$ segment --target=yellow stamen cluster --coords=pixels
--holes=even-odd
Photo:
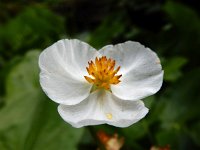
[[[96,88],[103,88],[107,90],[110,90],[110,84],[114,84],[114,85],[119,83],[120,82],[119,78],[123,75],[116,75],[120,68],[120,66],[115,69],[115,60],[110,59],[112,58],[107,59],[106,56],[102,56],[104,57],[98,58],[96,57],[95,61],[88,62],[89,66],[87,67],[86,68],[89,75],[92,77],[84,76],[86,80],[90,83],[92,83],[95,87]]]

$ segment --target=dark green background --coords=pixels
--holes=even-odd
[[[96,150],[96,143],[85,128],[77,129],[73,128],[62,120],[57,112],[57,105],[46,97],[40,88],[39,81],[38,57],[41,51],[58,40],[64,38],[76,38],[90,43],[93,47],[98,48],[111,43],[115,44],[129,40],[138,41],[147,46],[158,53],[165,72],[163,85],[160,91],[155,95],[145,99],[144,101],[150,110],[149,114],[139,122],[127,128],[118,128],[105,125],[99,126],[95,126],[95,130],[103,129],[110,134],[117,133],[125,138],[124,150],[149,150],[152,145],[157,145],[164,146],[169,144],[172,150],[196,150],[200,149],[200,5],[194,0],[103,0],[99,1],[91,0],[55,0],[31,1],[19,0],[14,1],[2,0],[0,2],[0,150],[91,150]]]

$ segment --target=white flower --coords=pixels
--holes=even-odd
[[[161,88],[163,77],[163,71],[158,57],[154,52],[137,42],[130,41],[115,45],[107,45],[98,51],[86,43],[75,39],[71,40],[64,39],[57,42],[43,51],[39,58],[39,66],[41,70],[40,77],[40,83],[44,91],[50,99],[60,104],[58,107],[58,111],[62,118],[76,128],[89,125],[107,124],[119,127],[125,127],[129,126],[143,118],[148,113],[148,109],[146,108],[141,100],[142,99],[157,92]]]

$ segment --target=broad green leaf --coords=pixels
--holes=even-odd
[[[157,141],[158,144],[163,146],[171,144],[169,145],[176,145],[176,147],[179,146],[175,144],[177,144],[177,139],[180,137],[177,135],[181,134],[177,132],[177,130],[172,129],[168,130],[170,129],[166,130],[158,130],[158,135],[157,133],[155,137]]]
[[[115,15],[111,15],[105,18],[103,22],[100,25],[95,31],[91,33],[90,37],[88,38],[88,42],[92,45],[97,48],[101,48],[103,46],[107,44],[110,44],[112,40],[120,35],[124,32],[126,27],[126,23],[124,22],[123,21],[123,17],[121,17],[125,14],[113,14]],[[111,19],[114,17],[116,19]]]
[[[200,31],[199,29],[200,23],[199,17],[196,12],[187,6],[180,3],[178,3],[173,1],[169,1],[164,5],[164,9],[172,20],[174,21],[175,25],[179,27],[181,29],[186,29],[183,31],[192,31],[196,32]],[[187,25],[183,25],[186,23],[188,23]]]
[[[200,103],[200,101],[198,101],[200,97],[199,88],[200,78],[199,80],[200,73],[200,69],[196,69],[196,70],[190,72],[184,75],[184,77],[180,78],[173,87],[169,88],[166,92],[161,99],[161,101],[164,101],[166,106],[164,110],[163,108],[163,112],[160,116],[163,121],[164,122],[177,121],[181,123],[183,123],[187,120],[197,116],[199,109],[198,107]]]
[[[7,78],[6,86],[7,94],[5,98],[5,105],[0,111],[0,149],[3,150],[45,150],[43,149],[54,150],[56,149],[61,150],[66,149],[75,150],[77,149],[77,145],[82,135],[84,129],[76,129],[65,123],[60,117],[57,111],[57,105],[49,100],[43,93],[39,85],[39,77],[38,61],[39,51],[30,51],[18,65],[12,70]]]
[[[146,135],[148,131],[147,127],[147,123],[145,119],[143,120],[142,120],[136,123],[129,127],[125,128],[122,130],[127,139],[128,141],[128,139],[132,141],[138,139],[139,139],[145,135],[145,133]]]
[[[27,50],[42,47],[42,48],[46,47],[51,43],[59,39],[59,38],[64,32],[64,22],[63,17],[56,15],[52,11],[42,4],[43,5],[28,5],[22,8],[20,7],[16,9],[20,9],[19,13],[15,17],[11,18],[2,25],[0,21],[0,66],[0,79],[1,77],[0,84],[0,95],[4,95],[5,91],[5,78],[11,67],[16,64],[17,59],[21,59],[21,55],[23,55]],[[1,4],[0,7],[5,5],[7,8],[7,4]],[[9,12],[5,12],[5,14],[7,13]],[[1,17],[1,12],[0,15]]]
[[[168,88],[165,93],[160,99],[158,102],[157,107],[164,106],[157,114],[159,119],[160,119],[160,127],[156,135],[159,144],[162,144],[163,142],[167,143],[175,144],[172,146],[176,147],[182,144],[178,143],[183,140],[181,134],[184,135],[188,135],[186,136],[195,139],[191,142],[196,142],[197,140],[196,138],[199,133],[198,130],[194,130],[194,128],[191,132],[191,126],[199,121],[199,107],[200,103],[199,99],[200,99],[199,87],[200,79],[199,80],[200,73],[200,69],[196,69],[186,74],[176,82],[174,86]],[[173,143],[171,142],[172,138],[172,137],[176,137],[173,141]],[[198,126],[196,126],[196,129],[198,129]],[[198,142],[196,144],[200,145],[198,143]]]
[[[153,105],[154,104],[156,99],[155,100],[155,96],[150,96],[148,97],[143,99],[143,103],[144,102],[146,107],[150,109]]]
[[[187,59],[183,57],[173,57],[173,58],[165,60],[163,63],[164,76],[164,80],[169,81],[174,81],[181,77],[182,73],[181,72],[181,68],[187,63]]]
[[[62,17],[55,14],[45,7],[46,6],[40,5],[32,5],[34,6],[25,7],[25,8],[16,18],[12,19],[7,23],[1,26],[0,27],[0,51],[6,55],[10,55],[15,52],[23,53],[21,51],[25,51],[29,48],[37,48],[34,46],[42,45],[39,47],[47,45],[51,42],[56,40],[60,37],[57,35],[63,35],[64,29],[64,21]],[[9,52],[7,52],[7,48],[9,48]]]
[[[199,147],[200,145],[199,141],[200,137],[200,120],[196,121],[193,125],[192,123],[189,128],[188,127],[187,132],[192,138]]]
[[[200,27],[199,29],[200,23],[200,18],[197,12],[189,6],[173,1],[169,0],[164,6],[164,10],[166,13],[170,22],[171,26],[171,30],[170,35],[167,39],[163,40],[166,43],[170,43],[168,51],[172,54],[179,54],[184,55],[189,58],[195,64],[195,60],[199,58],[200,53],[199,49],[200,45],[199,41],[200,39]]]

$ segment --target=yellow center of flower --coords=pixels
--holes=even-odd
[[[96,89],[102,88],[108,90],[110,90],[110,84],[114,84],[115,85],[119,83],[120,82],[119,78],[123,75],[116,75],[120,68],[120,66],[118,66],[115,70],[115,60],[110,59],[112,58],[107,59],[106,56],[102,56],[104,57],[98,58],[96,57],[95,61],[88,62],[89,65],[90,66],[86,67],[87,71],[90,76],[91,77],[85,76],[84,76],[85,78],[88,82],[93,84],[93,88]]]

